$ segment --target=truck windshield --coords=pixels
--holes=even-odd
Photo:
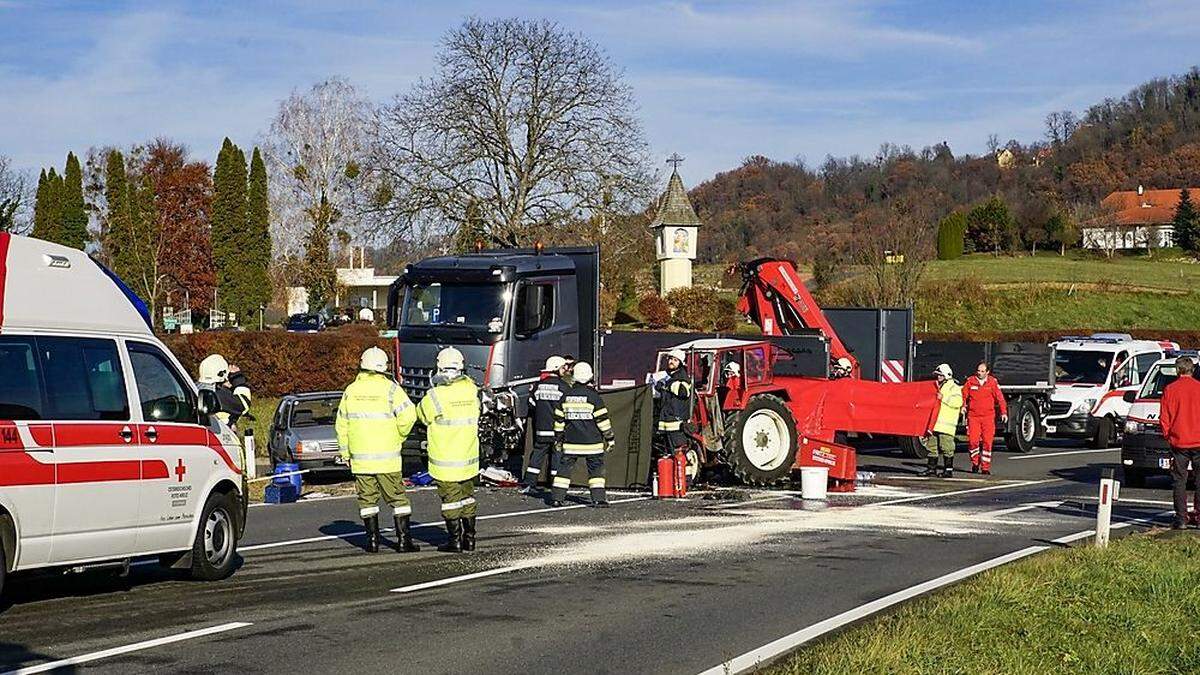
[[[402,322],[403,327],[458,326],[482,329],[492,333],[500,333],[503,329],[507,303],[512,295],[506,285],[498,283],[466,283],[444,284],[436,283],[414,284],[407,287]]]
[[[1056,379],[1058,383],[1073,384],[1084,384],[1101,385],[1107,382],[1113,354],[1099,351],[1068,351],[1058,350],[1055,356]]]

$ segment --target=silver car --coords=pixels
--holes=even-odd
[[[347,470],[348,466],[341,463],[334,425],[342,392],[314,392],[288,395],[282,398],[275,412],[269,434],[269,450],[274,463],[285,462],[298,463],[302,469],[334,469]]]

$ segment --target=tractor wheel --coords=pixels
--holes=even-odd
[[[905,457],[917,459],[926,459],[928,456],[928,450],[923,442],[921,438],[913,436],[899,436],[897,439],[900,450]]]
[[[770,486],[789,477],[795,458],[798,440],[794,418],[786,403],[775,395],[761,394],[751,398],[745,408],[733,415],[727,426],[729,430],[724,447],[724,459],[737,477],[747,484],[758,486]]]

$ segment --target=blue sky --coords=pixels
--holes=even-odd
[[[691,2],[540,1],[478,2],[71,2],[0,0],[0,150],[22,168],[61,163],[66,151],[168,136],[186,142],[197,156],[213,158],[225,134],[248,147],[267,126],[279,99],[330,76],[345,76],[373,100],[386,100],[430,72],[439,37],[468,15],[550,18],[602,45],[633,85],[653,152],[659,160],[676,151],[688,158],[680,171],[691,185],[754,154],[819,164],[826,155],[873,154],[884,141],[919,147],[946,140],[956,154],[982,152],[989,133],[1026,142],[1042,137],[1045,113],[1067,107],[1078,111],[1107,96],[1119,96],[1146,78],[1182,72],[1199,61],[1200,2],[1013,1],[1009,2],[892,0]]]

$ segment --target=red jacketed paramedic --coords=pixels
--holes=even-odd
[[[963,386],[964,407],[967,412],[968,445],[972,473],[990,474],[994,436],[996,432],[995,420],[998,409],[1002,423],[1007,423],[1007,404],[996,378],[991,375],[987,363],[980,363],[977,367],[975,376],[969,378]]]
[[[1176,514],[1172,526],[1175,530],[1185,527],[1187,516],[1186,488],[1190,464],[1195,465],[1200,457],[1200,382],[1194,377],[1195,363],[1190,357],[1181,357],[1176,360],[1177,379],[1166,387],[1162,396],[1160,410],[1160,421],[1163,434],[1170,447],[1172,459],[1173,499]],[[1195,498],[1200,502],[1200,482],[1197,482]]]

